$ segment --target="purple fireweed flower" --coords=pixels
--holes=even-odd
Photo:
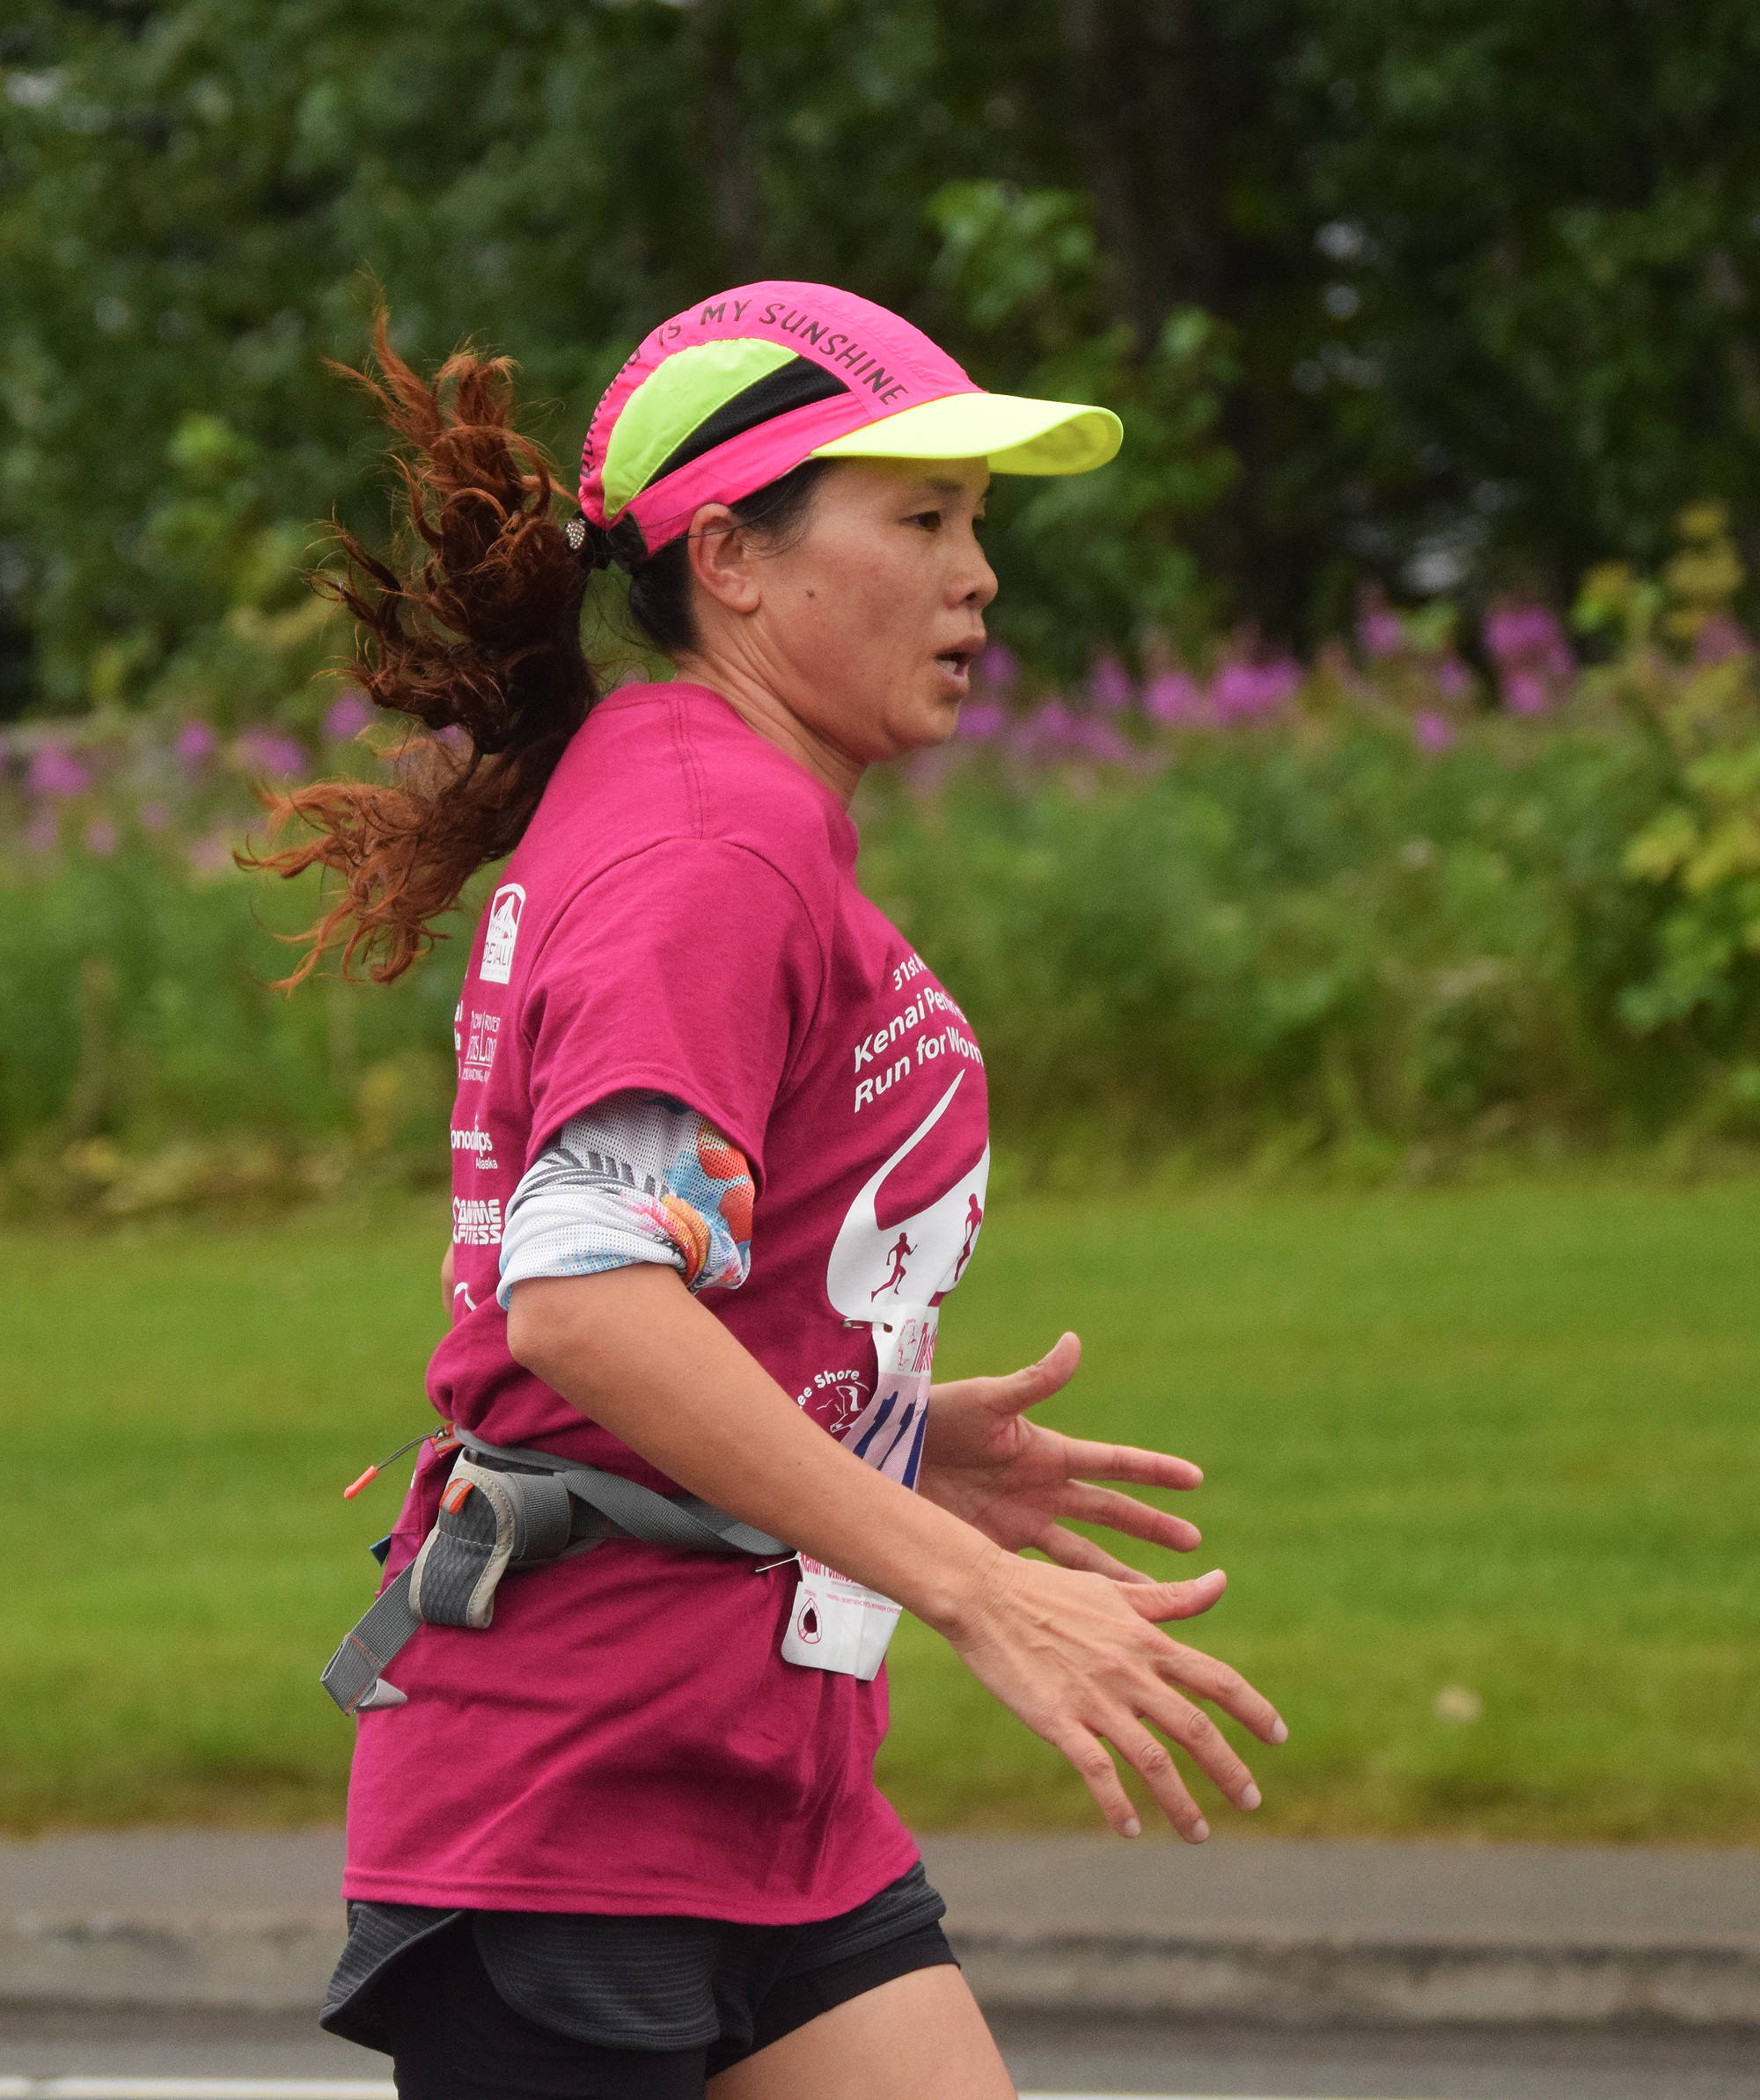
[[[1074,714],[1059,700],[1052,698],[1018,726],[1013,743],[1019,755],[1040,763],[1076,757],[1107,764],[1126,763],[1131,758],[1133,748],[1114,726],[1092,716]]]
[[[307,756],[303,746],[294,738],[273,729],[256,728],[246,731],[239,737],[236,747],[238,762],[245,770],[275,779],[290,779],[302,777],[307,767]]]
[[[43,808],[33,816],[24,829],[22,838],[27,849],[35,853],[41,854],[52,852],[57,845],[59,837],[59,820],[53,808]]]
[[[1397,613],[1384,604],[1371,604],[1365,607],[1357,623],[1357,638],[1364,656],[1371,662],[1401,654],[1408,646],[1404,626]]]
[[[1551,622],[1545,610],[1538,605],[1501,604],[1492,609],[1484,624],[1483,639],[1487,652],[1497,662],[1513,662],[1545,647],[1550,639]]]
[[[1255,666],[1245,663],[1232,663],[1223,666],[1213,680],[1210,691],[1211,704],[1217,720],[1224,723],[1258,711],[1259,705],[1259,690]]]
[[[1531,717],[1545,712],[1551,705],[1552,694],[1545,678],[1539,670],[1529,668],[1517,668],[1507,673],[1502,683],[1502,694],[1505,706],[1512,713]]]
[[[1494,607],[1485,622],[1484,637],[1486,650],[1501,669],[1521,662],[1554,678],[1568,677],[1575,670],[1575,661],[1558,619],[1550,608],[1535,603],[1505,604]]]
[[[902,776],[913,796],[924,800],[932,799],[942,787],[953,764],[948,747],[944,745],[914,751],[906,758],[901,768]]]
[[[1150,719],[1164,726],[1183,726],[1206,722],[1211,719],[1209,706],[1199,684],[1182,670],[1160,673],[1148,683],[1143,698],[1144,710]]]
[[[106,858],[114,854],[120,844],[120,836],[115,825],[107,819],[100,817],[92,820],[84,830],[84,845],[87,852],[95,856]]]
[[[181,726],[173,742],[173,751],[187,770],[193,772],[199,770],[213,754],[217,743],[216,734],[209,723],[199,718],[190,718]]]
[[[1498,670],[1504,704],[1508,712],[1531,716],[1548,711],[1578,668],[1557,616],[1544,604],[1506,602],[1495,605],[1485,620],[1484,642]]]
[[[986,684],[1004,693],[1013,688],[1019,677],[1019,663],[1014,654],[1004,645],[992,641],[980,654],[974,667],[978,677]]]
[[[988,742],[1000,735],[1007,726],[1008,716],[1006,708],[997,700],[967,700],[961,707],[957,734],[962,739],[972,742]]]
[[[47,801],[71,799],[85,792],[92,783],[89,768],[75,755],[59,744],[46,743],[33,755],[26,776],[26,787],[32,794]]]
[[[1456,740],[1456,731],[1448,717],[1437,710],[1422,708],[1414,713],[1412,722],[1413,737],[1420,749],[1434,755],[1448,749]]]
[[[1092,706],[1102,713],[1117,713],[1128,706],[1133,697],[1132,681],[1123,666],[1115,656],[1107,654],[1097,660],[1091,671],[1089,683],[1089,694]]]
[[[223,835],[214,834],[197,842],[188,849],[187,860],[192,870],[200,874],[212,874],[224,872],[234,867],[231,842]]]
[[[1447,699],[1457,700],[1463,698],[1470,689],[1470,678],[1465,665],[1453,655],[1442,658],[1432,667],[1432,675],[1439,692]]]
[[[1133,746],[1111,723],[1091,717],[1076,717],[1070,725],[1069,742],[1072,750],[1097,763],[1111,765],[1126,763],[1132,756]]]
[[[1755,646],[1752,639],[1733,618],[1720,611],[1707,618],[1695,636],[1691,659],[1696,667],[1710,669],[1752,653]]]
[[[1295,699],[1302,684],[1304,673],[1302,665],[1293,658],[1287,657],[1274,660],[1259,667],[1266,708],[1282,708]]]
[[[350,687],[344,690],[333,703],[324,717],[322,732],[325,738],[333,743],[352,741],[374,718],[375,711],[371,704],[357,688]]]
[[[1237,662],[1223,665],[1212,684],[1210,699],[1217,721],[1225,723],[1234,720],[1259,718],[1276,712],[1292,699],[1301,685],[1301,667],[1289,658],[1265,663]]]
[[[136,812],[137,822],[143,830],[155,834],[161,833],[169,828],[172,819],[171,809],[164,802],[155,799],[142,802]]]
[[[1024,755],[1033,757],[1052,757],[1067,747],[1074,718],[1060,700],[1052,698],[1019,724],[1016,739],[1017,747]]]

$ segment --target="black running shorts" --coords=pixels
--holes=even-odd
[[[911,1971],[954,1962],[939,1921],[945,1907],[919,1865],[866,1904],[831,1920],[795,1927],[759,1927],[694,1918],[416,1911],[406,1906],[353,1906],[350,1947],[322,2016],[326,2029],[392,2054],[401,2100],[702,2100],[706,2080],[838,2005]]]

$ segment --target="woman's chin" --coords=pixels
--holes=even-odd
[[[964,695],[942,692],[930,699],[915,712],[914,725],[920,732],[913,740],[915,748],[932,748],[946,742],[957,733]]]

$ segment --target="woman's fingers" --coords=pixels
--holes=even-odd
[[[1288,1729],[1271,1702],[1231,1666],[1186,1645],[1164,1638],[1153,1665],[1162,1679],[1216,1705],[1241,1723],[1263,1741],[1278,1745],[1287,1739]],[[1148,1598],[1146,1586],[1120,1587],[1120,1594],[1145,1616],[1158,1620],[1187,1614],[1144,1608]],[[1163,1590],[1177,1589],[1185,1585],[1164,1584]]]
[[[1115,1581],[1137,1584],[1150,1584],[1153,1578],[1119,1561],[1093,1541],[1058,1526],[1052,1526],[1032,1543],[1063,1567],[1104,1575]]]
[[[1209,1828],[1169,1748],[1169,1742],[1185,1751],[1229,1802],[1246,1811],[1258,1808],[1261,1797],[1250,1770],[1207,1715],[1175,1692],[1147,1691],[1139,1708],[1117,1702],[1053,1739],[1082,1775],[1112,1827],[1129,1836],[1132,1814],[1126,1796],[1100,1738],[1111,1744],[1143,1781],[1174,1828],[1187,1842],[1204,1842]]]
[[[1214,1722],[1196,1706],[1171,1689],[1145,1687],[1139,1700],[1110,1702],[1107,1710],[1051,1733],[1046,1738],[1074,1764],[1111,1826],[1125,1836],[1139,1834],[1135,1816],[1102,1738],[1111,1744],[1139,1774],[1175,1829],[1187,1842],[1203,1842],[1209,1829],[1168,1747],[1155,1729],[1187,1753],[1231,1804],[1247,1811],[1258,1808],[1261,1797],[1251,1772]]]
[[[1146,1725],[1122,1709],[1098,1724],[1103,1734],[1138,1774],[1176,1831],[1188,1843],[1202,1843],[1210,1831],[1199,1806],[1185,1786],[1170,1750]]]
[[[1228,1801],[1243,1809],[1254,1809],[1261,1798],[1250,1768],[1210,1716],[1193,1703],[1171,1689],[1146,1694],[1138,1705],[1139,1715],[1190,1756]]]
[[[1066,1331],[1040,1360],[1015,1375],[1016,1379],[1031,1387],[1032,1398],[1023,1401],[1023,1405],[1034,1405],[1060,1390],[1071,1381],[1081,1362],[1082,1346],[1078,1336],[1072,1331]]]
[[[1179,1551],[1191,1551],[1201,1542],[1201,1531],[1187,1519],[1155,1508],[1116,1490],[1072,1481],[1060,1495],[1059,1514],[1068,1519],[1095,1524],[1116,1532]]]
[[[1225,1571],[1215,1568],[1201,1577],[1170,1582],[1136,1582],[1130,1586],[1127,1601],[1146,1619],[1158,1623],[1197,1616],[1211,1608],[1228,1587]],[[1178,1645],[1169,1641],[1166,1644],[1171,1650]],[[1197,1655],[1198,1650],[1183,1651]]]
[[[1183,1490],[1200,1486],[1204,1478],[1200,1467],[1175,1454],[1067,1437],[1063,1438],[1065,1455],[1069,1474],[1088,1480],[1117,1482],[1137,1486],[1155,1486]]]
[[[1079,1337],[1067,1330],[1042,1358],[1008,1375],[957,1381],[938,1389],[943,1395],[956,1392],[976,1397],[987,1411],[1000,1415],[1018,1415],[1053,1396],[1069,1383],[1079,1366],[1082,1350]]]
[[[993,1585],[984,1613],[954,1638],[973,1674],[1074,1765],[1111,1826],[1125,1835],[1139,1834],[1109,1745],[1134,1768],[1180,1835],[1195,1843],[1208,1835],[1187,1782],[1176,1767],[1173,1752],[1184,1751],[1232,1804],[1249,1811],[1260,1805],[1251,1770],[1197,1699],[1211,1701],[1269,1742],[1282,1741],[1287,1733],[1273,1708],[1236,1671],[1163,1634],[1159,1622],[1192,1616],[1214,1605],[1227,1585],[1222,1570],[1175,1584],[1101,1573],[1091,1562],[1103,1553],[1092,1542],[1053,1526],[1038,1541],[1063,1567],[1016,1558],[1006,1579]]]
[[[1119,1835],[1132,1839],[1140,1834],[1140,1823],[1106,1747],[1090,1730],[1074,1721],[1055,1731],[1046,1731],[1046,1739],[1063,1754],[1082,1778],[1111,1827]]]

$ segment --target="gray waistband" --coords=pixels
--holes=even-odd
[[[457,1460],[436,1518],[412,1563],[395,1578],[338,1646],[319,1681],[345,1715],[403,1704],[406,1697],[380,1673],[423,1623],[485,1629],[491,1625],[495,1589],[510,1569],[534,1569],[592,1549],[615,1531],[685,1553],[724,1556],[791,1557],[784,1543],[693,1495],[665,1495],[620,1475],[529,1446],[501,1447],[455,1427],[465,1456]]]
[[[624,1477],[530,1446],[501,1447],[455,1425],[455,1432],[463,1446],[474,1456],[515,1471],[544,1474],[561,1480],[572,1497],[595,1510],[628,1535],[687,1551],[768,1555],[791,1553],[782,1542],[696,1496],[682,1493],[665,1495]]]

